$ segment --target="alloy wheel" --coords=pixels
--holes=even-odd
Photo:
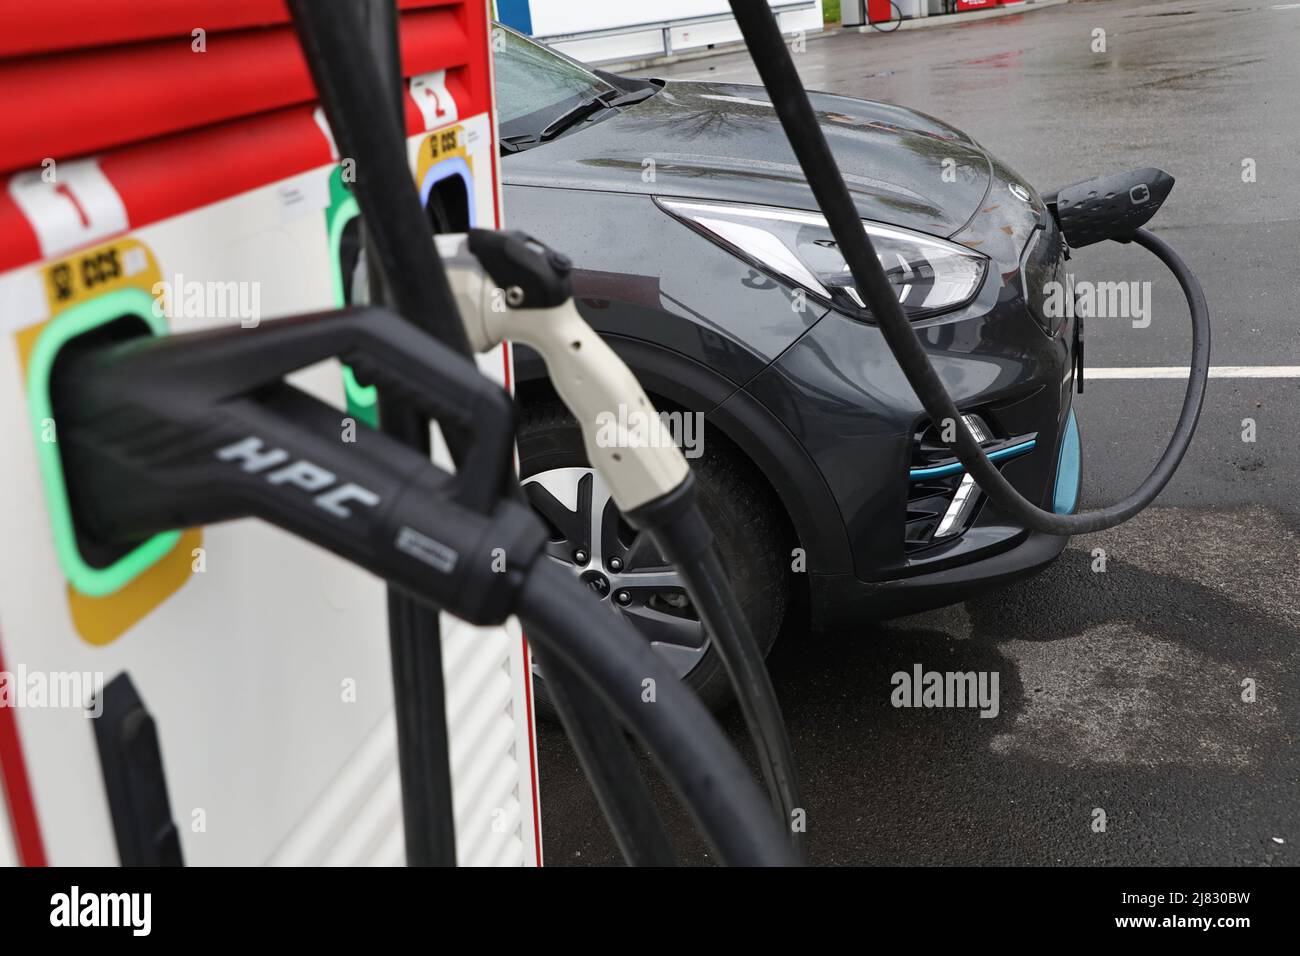
[[[547,557],[567,566],[612,613],[624,616],[673,669],[681,679],[703,659],[710,641],[686,592],[683,578],[663,557],[648,535],[634,530],[620,514],[602,477],[589,467],[564,467],[541,472],[522,480],[528,500],[550,528]]]

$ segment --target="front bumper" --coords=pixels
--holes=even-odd
[[[1020,539],[1006,550],[975,562],[938,571],[890,581],[864,582],[852,574],[810,574],[812,621],[814,629],[832,630],[914,613],[963,601],[987,592],[991,588],[1021,580],[1039,572],[1056,559],[1065,548],[1069,538],[1033,532],[1022,532]]]
[[[920,482],[908,477],[925,471],[917,449],[929,447],[922,437],[934,429],[876,327],[831,312],[743,389],[780,419],[814,463],[840,512],[853,566],[822,569],[839,573],[852,570],[860,581],[885,583],[978,562],[1015,546],[1025,530],[984,499],[958,534],[939,538],[924,523],[937,524],[960,477]],[[976,301],[964,310],[917,326],[936,369],[963,412],[977,412],[1001,440],[1033,440],[1033,451],[999,462],[1003,474],[1020,493],[1041,507],[1052,509],[1060,439],[1066,429],[1072,381],[1071,329],[1048,334],[1026,307],[1017,274],[991,276]],[[946,479],[954,488],[935,487]]]
[[[863,621],[883,620],[967,600],[993,588],[1035,575],[1059,556],[1070,538],[1029,531],[1003,530],[1005,547],[970,562],[890,581],[865,582],[850,574],[813,574],[810,578],[814,627],[821,629],[839,628]],[[1074,409],[1069,410],[1056,454],[1057,466],[1053,480],[1052,510],[1059,514],[1076,513],[1082,493],[1081,440]]]

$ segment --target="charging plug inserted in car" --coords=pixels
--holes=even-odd
[[[1190,374],[1179,418],[1168,444],[1149,475],[1129,497],[1105,508],[1061,515],[1041,508],[1021,495],[998,470],[974,436],[934,368],[883,269],[818,122],[772,11],[767,5],[746,0],[728,1],[777,115],[854,282],[906,378],[932,421],[953,423],[956,456],[983,491],[1012,517],[1031,529],[1061,536],[1101,531],[1129,519],[1149,505],[1171,479],[1191,443],[1204,399],[1209,368],[1210,326],[1207,302],[1199,282],[1179,256],[1162,240],[1140,227],[1154,214],[1172,186],[1172,178],[1158,170],[1144,170],[1086,182],[1059,190],[1052,208],[1068,243],[1084,245],[1104,239],[1137,243],[1155,254],[1176,277],[1190,307],[1192,331]]]
[[[508,231],[472,230],[466,235],[440,235],[435,239],[470,343],[476,351],[486,351],[508,340],[531,346],[542,357],[555,390],[579,423],[589,460],[604,478],[620,511],[634,527],[645,530],[684,580],[686,591],[715,642],[751,733],[774,807],[783,819],[796,847],[802,848],[804,830],[798,824],[803,804],[788,735],[763,657],[714,548],[714,535],[699,510],[692,473],[680,449],[672,443],[635,442],[620,434],[602,437],[602,421],[626,419],[616,413],[621,406],[644,414],[656,413],[647,395],[625,363],[587,324],[572,301],[569,260],[526,234]]]
[[[1108,239],[1121,243],[1138,241],[1137,232],[1153,217],[1170,193],[1176,180],[1166,172],[1153,166],[1069,185],[1043,197],[1044,204],[1062,232],[1069,249],[1076,249]],[[1083,317],[1076,316],[1074,351],[1075,388],[1080,395],[1084,392],[1085,370]],[[1206,366],[1208,370],[1208,327],[1206,341]]]
[[[60,429],[59,448],[75,521],[82,539],[121,547],[168,529],[259,516],[392,582],[420,601],[478,625],[498,624],[517,612],[536,645],[561,660],[623,724],[644,741],[722,860],[735,864],[789,864],[797,859],[742,761],[703,706],[625,624],[593,614],[587,591],[544,555],[545,528],[524,502],[511,493],[513,409],[508,396],[470,363],[388,311],[370,307],[280,320],[256,328],[69,344],[51,379],[51,401]],[[284,376],[329,357],[345,360],[380,387],[400,393],[421,415],[476,436],[452,476],[419,451],[374,429],[358,428],[356,442],[338,441],[338,410],[284,382]],[[640,700],[645,679],[655,680],[659,706],[645,707]],[[505,553],[505,573],[493,569],[493,556]]]
[[[1170,193],[1176,180],[1166,172],[1152,166],[1069,185],[1043,197],[1044,202],[1056,220],[1069,246],[1075,249],[1106,240],[1121,242],[1133,241],[1136,232],[1154,216]]]

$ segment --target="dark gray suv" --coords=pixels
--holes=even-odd
[[[1039,569],[1059,555],[1066,540],[1027,531],[989,502],[956,461],[943,423],[929,422],[865,309],[762,87],[636,79],[593,70],[502,27],[496,66],[506,221],[572,257],[580,311],[630,365],[685,440],[725,562],[759,639],[771,646],[795,588],[807,587],[814,624],[839,625],[950,603]],[[1046,307],[1047,291],[1060,275],[1065,244],[1036,190],[958,129],[908,108],[814,93],[813,104],[893,285],[968,422],[1018,491],[1047,508],[1074,511],[1080,488],[1079,438],[1071,407],[1079,329]],[[618,613],[626,614],[702,695],[715,702],[725,693],[725,677],[673,569],[621,519],[599,477],[588,466],[577,429],[551,391],[539,359],[521,347],[516,354],[522,476],[533,504],[552,526],[552,555],[574,567]]]

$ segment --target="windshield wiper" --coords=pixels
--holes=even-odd
[[[538,133],[518,134],[501,138],[500,145],[503,151],[510,153],[519,152],[548,141],[604,109],[615,109],[641,102],[658,92],[658,88],[648,88],[625,93],[615,89],[607,90],[581,101],[552,120]]]
[[[619,98],[619,92],[615,90],[608,90],[581,101],[552,120],[548,124],[538,135],[538,142],[545,142],[594,114],[611,107]]]
[[[502,151],[506,153],[516,153],[540,144],[537,134],[531,133],[525,133],[503,137],[499,144]]]

